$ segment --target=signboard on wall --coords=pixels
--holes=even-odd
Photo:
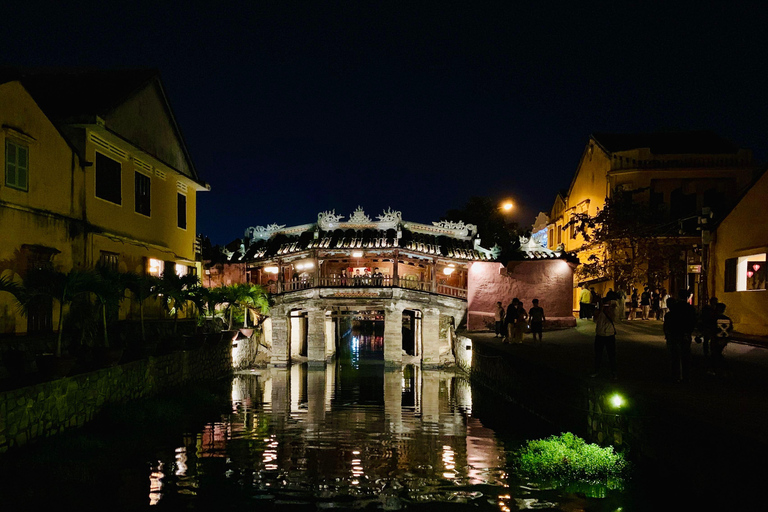
[[[687,267],[687,271],[690,275],[690,273],[695,274],[699,274],[701,273],[702,265],[688,265]]]

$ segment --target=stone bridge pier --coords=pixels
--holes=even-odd
[[[270,318],[271,350],[270,364],[274,366],[286,366],[294,362],[307,362],[311,365],[321,365],[332,359],[336,354],[341,338],[337,328],[336,317],[345,313],[361,311],[384,312],[384,360],[387,365],[420,364],[427,367],[451,366],[455,361],[452,349],[452,326],[456,326],[462,319],[466,311],[466,300],[413,290],[389,289],[366,291],[366,297],[349,297],[349,290],[343,290],[335,295],[333,289],[311,289],[279,296],[271,312]],[[407,329],[408,335],[408,353],[404,348],[404,334]]]

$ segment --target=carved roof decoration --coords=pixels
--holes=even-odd
[[[319,213],[316,223],[287,228],[283,225],[271,224],[265,227],[259,226],[248,228],[245,233],[246,253],[234,252],[229,261],[267,261],[274,258],[297,256],[309,251],[318,250],[343,257],[344,253],[356,250],[382,254],[396,249],[403,253],[468,261],[476,260],[485,261],[498,258],[499,248],[487,249],[479,246],[473,238],[477,230],[476,226],[462,222],[441,221],[430,225],[403,221],[401,212],[387,208],[374,220],[360,206],[346,219],[332,210]]]
[[[543,246],[536,238],[520,237],[520,246],[517,252],[518,259],[529,260],[556,259],[563,259],[567,261],[572,261],[578,264],[578,258],[566,252],[560,247],[553,251]]]

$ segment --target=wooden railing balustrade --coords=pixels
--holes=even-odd
[[[324,276],[314,277],[298,278],[282,282],[272,283],[267,287],[269,292],[278,294],[314,288],[329,288],[342,287],[365,288],[401,288],[434,293],[462,299],[466,299],[467,295],[466,288],[447,285],[443,283],[436,283],[433,288],[432,281],[423,281],[407,277],[379,276]]]

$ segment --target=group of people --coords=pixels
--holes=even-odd
[[[663,320],[668,310],[668,300],[673,297],[663,288],[652,289],[646,285],[641,293],[637,288],[632,287],[629,295],[621,289],[617,291],[610,290],[606,293],[606,297],[617,301],[617,318],[631,320]],[[579,294],[579,319],[592,319],[599,310],[603,299],[594,287],[584,287]],[[688,296],[690,291],[685,291]]]
[[[703,353],[708,359],[708,373],[715,376],[723,371],[725,363],[723,352],[729,342],[733,326],[732,320],[725,314],[726,305],[713,296],[699,315],[689,301],[689,290],[681,290],[677,298],[666,297],[663,329],[670,360],[670,375],[678,382],[687,382],[690,376],[692,339],[703,345]],[[594,358],[594,371],[591,376],[596,377],[600,374],[603,354],[607,355],[612,380],[617,379],[616,360],[616,327],[618,302],[607,296],[601,301],[601,306],[593,316],[595,324]]]
[[[543,308],[539,304],[539,300],[534,298],[532,302],[533,306],[526,312],[522,299],[514,298],[505,310],[501,301],[497,302],[495,314],[495,337],[502,338],[503,343],[522,343],[525,332],[529,329],[532,334],[534,340],[542,341],[543,337],[543,325],[546,319]]]
[[[611,380],[617,380],[616,349],[616,323],[624,319],[634,320],[639,307],[642,320],[654,319],[663,320],[663,330],[670,359],[670,372],[672,379],[682,383],[689,379],[691,362],[691,346],[693,341],[702,345],[704,355],[707,359],[707,373],[714,375],[722,374],[725,364],[723,352],[730,340],[733,324],[731,319],[725,314],[726,306],[715,297],[711,298],[698,314],[691,302],[691,292],[687,289],[680,290],[677,297],[672,297],[664,288],[652,290],[646,286],[640,294],[634,286],[628,302],[629,312],[626,318],[623,313],[626,295],[622,291],[616,292],[610,289],[603,298],[593,288],[584,288],[579,296],[580,302],[579,318],[593,319],[595,326],[594,353],[594,370],[590,377],[596,377],[601,374],[603,358],[606,354]],[[542,341],[542,333],[545,316],[537,298],[533,300],[533,307],[526,311],[522,300],[515,297],[505,310],[501,302],[497,302],[495,314],[495,336],[506,343],[522,343],[524,334],[529,328],[534,340]]]
[[[709,367],[707,373],[715,375],[723,372],[725,363],[723,352],[730,340],[733,324],[731,319],[725,314],[726,306],[715,297],[711,298],[698,315],[694,307],[688,303],[687,291],[681,291],[679,298],[670,300],[669,311],[664,323],[664,331],[667,344],[671,357],[671,372],[678,382],[684,382],[689,379],[691,355],[691,338],[695,335],[695,341],[703,344],[703,355],[707,358]]]
[[[341,286],[384,286],[384,276],[378,267],[374,267],[373,272],[366,268],[363,273],[359,271],[348,274],[347,269],[342,269],[338,281]]]
[[[632,288],[631,294],[629,300],[629,311],[627,319],[632,320],[640,319],[645,320],[655,319],[663,321],[668,309],[668,301],[672,298],[665,288],[657,288],[652,290],[646,285],[643,291],[638,294],[637,288]],[[641,317],[637,319],[638,309]]]

